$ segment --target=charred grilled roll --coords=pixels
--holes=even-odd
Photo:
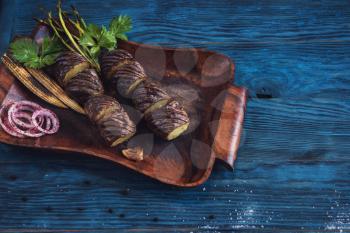
[[[83,104],[92,96],[102,95],[104,92],[103,86],[101,81],[97,73],[94,69],[86,69],[73,77],[69,80],[67,82],[64,88],[67,94],[72,98],[78,102],[78,103]]]
[[[70,51],[66,51],[62,53],[56,58],[56,62],[49,68],[49,73],[51,73],[56,79],[61,86],[65,86],[66,83],[73,77],[77,74],[86,69],[90,66],[89,64],[79,53]]]
[[[116,85],[116,87],[118,94],[124,97],[129,97],[130,95],[140,82],[146,79],[146,75],[144,70],[140,63],[135,60],[130,53],[121,49],[109,51],[104,51],[101,56],[100,59],[102,75],[105,79],[114,85]]]
[[[170,96],[153,81],[149,80],[145,80],[137,86],[135,90],[133,91],[132,98],[133,103],[136,108],[143,113],[145,113],[150,112],[163,106],[170,100]]]
[[[136,130],[135,124],[131,121],[128,115],[120,104],[113,98],[109,96],[102,95],[100,96],[96,96],[90,97],[84,106],[86,112],[91,121],[96,125],[98,129],[100,134],[108,144],[112,147],[116,146],[121,143],[125,141],[135,134]]]
[[[129,97],[130,95],[141,82],[146,79],[146,75],[143,68],[140,63],[134,60],[129,61],[131,62],[126,63],[123,65],[113,73],[110,79],[116,86],[117,90],[118,93],[124,97]]]
[[[67,51],[60,54],[60,55],[56,60],[55,64],[50,67],[48,71],[51,75],[55,76],[58,82],[64,89],[69,96],[84,106],[85,111],[90,120],[97,128],[100,134],[108,144],[112,147],[116,146],[128,139],[135,134],[136,130],[135,124],[130,119],[127,113],[119,103],[117,100],[112,97],[103,95],[104,89],[100,78],[95,70],[89,68],[90,66],[88,62],[79,54],[75,52]]]
[[[188,128],[189,124],[189,118],[186,112],[180,104],[176,100],[172,100],[164,106],[153,111],[149,112],[145,114],[145,118],[148,125],[153,131],[166,140],[170,140],[174,139],[183,133]]]
[[[167,140],[171,140],[179,136],[186,130],[189,124],[189,119],[187,114],[177,101],[171,101],[171,97],[163,90],[159,84],[147,78],[143,68],[132,56],[130,53],[124,50],[119,49],[108,52],[105,52],[101,55],[100,60],[103,78],[109,82],[116,86],[118,94],[126,97],[130,96],[136,109],[145,114],[145,119],[151,129],[158,134]]]
[[[115,71],[119,68],[125,64],[129,63],[132,60],[134,60],[132,55],[128,52],[126,50],[118,49],[117,50],[107,51],[102,52],[100,57],[101,71],[102,75],[105,79],[109,80]]]
[[[104,118],[108,117],[111,113],[116,111],[121,108],[120,104],[112,97],[104,95],[100,96],[98,96],[90,98],[85,104],[84,107],[88,116],[91,120],[93,122],[97,122]]]

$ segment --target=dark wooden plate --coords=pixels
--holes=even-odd
[[[5,103],[11,101],[25,99],[33,100],[53,110],[60,117],[61,127],[57,134],[46,136],[36,139],[27,138],[21,139],[10,136],[0,129],[0,141],[7,144],[69,152],[77,152],[106,159],[123,165],[165,183],[186,187],[196,186],[206,181],[210,174],[216,158],[223,161],[232,168],[238,149],[246,101],[246,89],[232,85],[234,74],[234,65],[230,59],[223,55],[200,49],[176,49],[145,45],[132,42],[120,42],[119,47],[130,51],[144,67],[149,76],[160,81],[165,88],[176,98],[183,103],[190,115],[191,123],[188,132],[174,141],[168,142],[159,138],[146,128],[141,120],[138,126],[138,134],[129,142],[143,145],[145,152],[145,159],[140,162],[128,160],[118,153],[116,149],[109,148],[96,133],[87,118],[72,111],[56,108],[43,102],[31,93],[10,74],[2,64],[0,68],[0,102]],[[39,39],[46,31],[45,27],[39,26],[34,33],[34,38]],[[126,109],[133,116],[133,107],[126,102]]]

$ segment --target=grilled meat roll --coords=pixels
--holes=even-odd
[[[144,113],[146,113],[162,107],[163,106],[170,100],[170,96],[152,80],[145,80],[137,86],[132,95],[132,100],[135,107],[140,111]]]
[[[100,58],[101,70],[102,76],[108,80],[110,79],[113,74],[117,69],[125,64],[129,63],[132,60],[134,60],[132,55],[128,52],[126,50],[118,49],[117,50],[107,51],[103,51],[101,54]]]
[[[176,100],[172,100],[164,106],[153,111],[149,112],[145,114],[145,118],[148,125],[152,130],[166,140],[170,140],[174,139],[183,133],[188,128],[189,124],[189,118],[186,112],[180,104]]]
[[[139,83],[143,81],[146,77],[144,70],[140,63],[135,60],[130,53],[124,50],[118,49],[119,50],[108,51],[104,51],[100,57],[101,69],[102,76],[111,83],[116,86],[117,90],[120,95],[124,97],[128,97]]]
[[[134,135],[136,131],[136,126],[130,119],[128,115],[120,104],[113,98],[109,96],[102,95],[98,96],[93,96],[85,103],[84,107],[87,114],[91,121],[96,125],[98,129],[100,134],[108,144],[112,147],[116,146],[121,143],[125,141]]]
[[[130,60],[130,62],[126,63],[123,65],[118,68],[120,69],[115,70],[110,79],[116,86],[118,93],[124,97],[129,97],[130,95],[141,82],[146,79],[146,75],[143,68],[140,63],[134,60]]]
[[[49,69],[49,73],[55,77],[59,84],[63,87],[64,87],[69,80],[77,74],[86,69],[90,66],[88,62],[78,53],[71,51],[64,51],[66,52],[62,52],[56,59],[56,61]]]
[[[63,53],[56,59],[56,63],[50,68],[51,72],[50,73],[55,76],[59,83],[65,90],[69,96],[77,101],[84,106],[85,111],[90,120],[97,128],[100,134],[104,139],[108,145],[113,147],[125,141],[135,134],[136,130],[135,124],[130,119],[127,113],[119,103],[117,100],[112,97],[103,95],[104,91],[100,78],[95,70],[89,68],[89,64],[79,53],[68,51]]]
[[[104,93],[104,89],[101,81],[97,73],[94,69],[86,69],[73,77],[67,82],[64,88],[67,94],[72,98],[78,102],[78,103],[83,104],[92,96],[102,95]]]
[[[145,114],[145,119],[151,129],[156,133],[168,140],[172,140],[180,135],[188,128],[189,122],[189,118],[185,110],[181,107],[179,103],[175,101],[171,101],[171,97],[163,90],[159,84],[147,78],[143,68],[133,57],[129,52],[121,49],[117,49],[109,52],[105,52],[101,55],[100,60],[103,78],[116,86],[118,94],[124,96],[131,96],[132,101],[136,109]]]

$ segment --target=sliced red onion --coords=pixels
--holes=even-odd
[[[44,122],[43,123],[45,122],[45,129],[51,129],[53,123],[51,119],[51,118],[40,117],[42,118],[44,118]],[[37,116],[39,117],[41,116]],[[59,122],[57,123],[59,124]],[[59,127],[59,125],[57,126]]]
[[[13,104],[22,108],[20,109],[42,109],[42,107],[40,105],[30,101],[24,100],[16,102]]]
[[[10,121],[12,121],[18,126],[24,127],[29,129],[35,127],[35,126],[30,118],[29,122],[29,123],[26,122],[22,120],[18,117],[15,116],[20,113],[25,113],[29,114],[29,117],[31,117],[34,112],[43,108],[39,105],[35,103],[28,101],[17,101],[19,102],[15,102],[9,109],[9,118],[11,118]],[[22,115],[20,115],[24,117],[26,116]]]
[[[23,135],[30,137],[40,137],[46,134],[40,131],[35,127],[36,128],[31,128],[29,129],[24,127],[20,125],[16,125],[12,118],[10,114],[9,113],[8,119],[10,126],[17,132]]]
[[[24,138],[25,136],[32,137],[40,137],[46,134],[52,134],[57,132],[59,128],[59,122],[58,118],[55,113],[47,109],[42,108],[41,106],[35,103],[28,101],[21,101],[13,103],[7,104],[1,107],[0,112],[0,124],[5,131],[11,135],[17,137]]]
[[[40,137],[45,135],[45,132],[43,132],[39,130],[37,129],[39,128],[33,128],[31,129],[27,131],[26,131],[24,135],[35,138]]]
[[[3,130],[9,134],[15,137],[22,138],[24,138],[24,135],[18,132],[10,125],[9,121],[8,112],[9,108],[14,104],[12,103],[8,103],[10,104],[3,105],[0,110],[0,124]]]
[[[50,129],[51,127],[52,121],[51,123],[51,118],[46,117],[43,115],[38,115],[36,118],[37,123],[42,129],[44,126],[44,129]],[[33,123],[34,125],[34,122]]]
[[[41,116],[38,120],[38,123],[41,127],[44,123],[45,119],[42,117]]]
[[[30,137],[40,137],[44,135],[42,132],[35,129],[35,125],[31,123],[32,124],[28,124],[24,122],[17,119],[17,124],[14,119],[15,119],[14,114],[21,110],[26,109],[33,112],[42,108],[37,104],[27,101],[19,101],[11,105],[8,111],[8,120],[11,127],[17,132],[23,135]]]
[[[24,112],[13,112],[11,113],[10,113],[9,117],[13,117],[12,118],[15,124],[20,125],[27,128],[34,128],[35,126],[32,121],[32,114]]]
[[[43,132],[47,134],[53,134],[57,132],[59,128],[59,123],[57,115],[53,112],[47,109],[40,109],[42,110],[35,111],[33,115],[32,114],[32,119],[33,123],[38,130]],[[38,118],[40,115],[46,119],[46,124],[44,129],[40,124],[39,125]]]

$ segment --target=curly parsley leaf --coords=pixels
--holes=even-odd
[[[54,38],[44,37],[41,47],[41,54],[44,56],[52,54],[58,54],[63,49],[61,44],[57,38],[55,36]]]
[[[89,33],[85,32],[80,38],[79,40],[79,44],[85,47],[90,47],[94,46],[96,42],[95,41],[93,37],[92,36],[91,37]]]
[[[22,38],[16,40],[10,44],[10,49],[12,53],[13,58],[15,58],[18,62],[22,63],[27,67],[38,69],[45,67],[54,63],[56,58],[62,49],[61,45],[57,40],[53,38],[45,37],[40,47],[36,42],[29,38]]]
[[[13,42],[10,44],[10,48],[12,52],[12,56],[18,61],[22,63],[28,62],[28,61],[36,59],[39,51],[39,47],[32,39],[26,38],[21,38],[23,39],[18,39]]]
[[[120,15],[120,16],[113,18],[111,22],[110,23],[109,29],[117,39],[127,40],[127,36],[124,34],[132,29],[132,22],[131,17],[124,15]]]
[[[114,48],[116,45],[116,38],[115,38],[113,33],[107,30],[105,26],[102,26],[101,33],[100,41],[99,42],[100,46],[106,48],[110,50],[114,49]]]
[[[97,27],[99,26],[93,24],[89,24],[89,26],[88,26],[79,40],[80,45],[87,49],[93,57],[97,57],[102,48],[107,48],[105,49],[112,50],[116,45],[116,39],[113,34],[109,31],[108,31],[106,27],[102,26],[103,27]]]

